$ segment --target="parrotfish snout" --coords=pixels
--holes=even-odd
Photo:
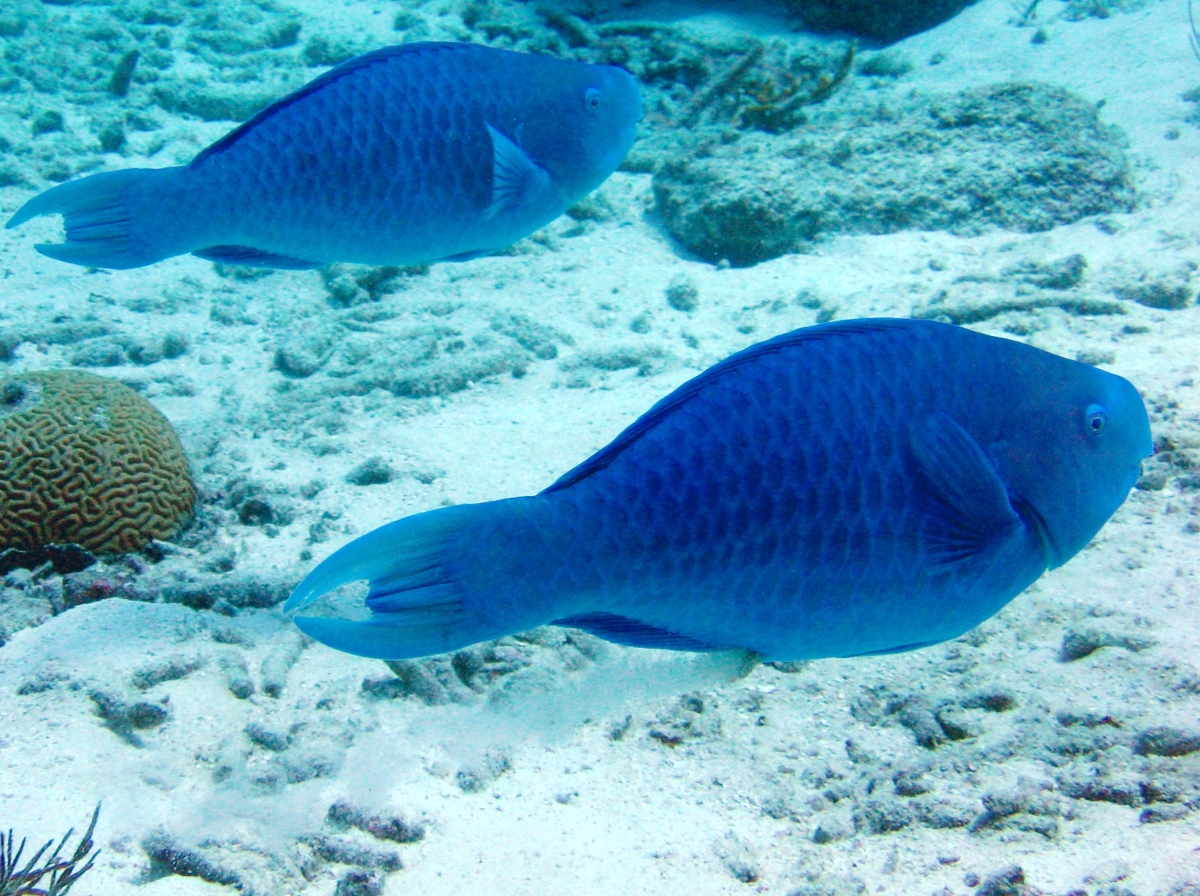
[[[504,248],[553,220],[610,176],[630,149],[642,111],[637,83],[624,69],[458,43],[420,43],[386,48],[350,59],[262,111],[182,167],[112,171],[61,184],[29,200],[6,225],[11,229],[37,215],[59,213],[65,218],[66,242],[36,246],[41,253],[69,263],[118,269],[138,267],[187,252],[217,261],[264,267],[308,268],[334,261],[388,264],[470,259]]]

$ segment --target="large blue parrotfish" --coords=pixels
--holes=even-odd
[[[839,322],[793,331],[737,353],[675,390],[596,454],[537,495],[434,510],[388,524],[335,551],[303,580],[285,606],[301,609],[338,585],[367,578],[369,620],[297,617],[301,630],[340,651],[389,659],[436,654],[547,623],[577,627],[622,644],[689,650],[745,649],[776,661],[900,652],[956,637],[994,614],[1040,576],[1078,553],[1125,500],[1152,445],[1147,413],[1137,390],[1122,377],[1018,343],[931,321],[879,319]]]
[[[624,69],[458,43],[417,43],[378,50],[346,61],[260,112],[181,167],[108,171],[56,186],[31,199],[6,223],[11,229],[38,215],[60,213],[64,218],[66,242],[35,247],[50,258],[100,268],[131,269],[188,252],[215,261],[275,268],[310,268],[334,261],[389,264],[468,259],[503,249],[553,220],[609,177],[630,149],[642,112],[638,84]]]

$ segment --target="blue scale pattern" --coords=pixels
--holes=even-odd
[[[289,600],[286,609],[299,609],[346,581],[371,579],[368,623],[298,617],[302,630],[334,647],[368,656],[399,658],[436,653],[550,622],[575,625],[622,643],[680,649],[746,649],[780,660],[895,652],[955,637],[999,610],[1051,566],[1060,565],[1084,547],[1127,496],[1152,445],[1144,403],[1132,385],[1118,376],[1014,342],[928,321],[866,320],[824,325],[790,333],[740,352],[679,388],[627,428],[615,441],[537,496],[442,509],[396,521],[346,545],[313,569]]]
[[[523,502],[519,523],[508,512],[487,514],[447,554],[458,557],[453,576],[498,625],[536,605],[559,617],[601,612],[623,616],[718,647],[751,647],[766,655],[792,659],[876,652],[953,637],[990,615],[1033,581],[1046,567],[1045,554],[1029,524],[992,565],[943,568],[929,560],[931,489],[911,447],[916,426],[937,412],[961,423],[981,446],[991,445],[1022,424],[1005,410],[1023,411],[1013,392],[1020,385],[1052,389],[1081,377],[1120,378],[1011,342],[926,322],[869,322],[800,331],[753,350],[752,361],[731,364],[665,413],[649,412],[656,422],[634,439],[587,462],[595,470]]]
[[[642,110],[636,81],[620,68],[467,44],[423,43],[381,49],[347,61],[266,109],[198,155],[184,168],[126,169],[63,184],[34,197],[6,224],[12,228],[39,214],[63,213],[68,242],[37,246],[46,255],[79,264],[129,269],[189,251],[207,258],[267,266],[310,267],[331,261],[408,264],[484,254],[506,247],[554,219],[610,176],[630,148]]]

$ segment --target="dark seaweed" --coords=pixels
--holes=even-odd
[[[18,869],[26,843],[25,839],[14,849],[14,836],[11,828],[6,835],[0,831],[0,896],[64,896],[79,878],[92,868],[100,852],[93,852],[93,836],[100,809],[99,803],[95,809],[88,828],[70,858],[60,857],[74,829],[69,830],[55,848],[43,861],[43,857],[53,844],[53,840],[47,841],[24,865]],[[48,884],[43,888],[40,884],[48,877]]]

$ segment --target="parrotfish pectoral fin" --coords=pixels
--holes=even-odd
[[[145,190],[147,185],[171,175],[160,169],[127,169],[97,174],[58,185],[29,200],[6,224],[6,229],[12,229],[36,216],[59,213],[63,215],[67,241],[57,244],[36,244],[35,248],[42,254],[63,262],[99,268],[126,269],[147,265],[167,257],[160,249],[149,245],[135,233],[136,224],[127,201],[132,192]]]
[[[929,416],[915,426],[912,437],[912,452],[923,480],[927,519],[926,548],[934,565],[948,572],[956,567],[985,561],[1023,529],[1021,519],[1014,509],[1007,491],[995,468],[975,439],[954,420],[941,412]]]
[[[580,629],[611,642],[627,646],[696,652],[706,652],[724,649],[662,628],[657,628],[623,616],[601,612],[574,615],[556,620],[551,624]]]
[[[193,255],[214,262],[251,267],[299,270],[311,269],[322,266],[323,262],[315,262],[247,247],[234,245],[218,245],[192,251]]]
[[[366,603],[374,616],[363,622],[302,616],[294,620],[302,631],[336,649],[362,656],[386,659],[412,658],[446,652],[496,635],[475,630],[465,611],[462,591],[445,567],[447,543],[477,511],[478,505],[444,508],[395,521],[360,537],[325,559],[302,581],[284,605],[285,612],[303,608],[338,586],[365,579],[371,583]]]
[[[518,208],[530,201],[555,189],[549,173],[537,164],[509,138],[488,123],[487,127],[493,143],[493,181],[492,200],[484,216],[485,220],[489,220],[501,212]]]

